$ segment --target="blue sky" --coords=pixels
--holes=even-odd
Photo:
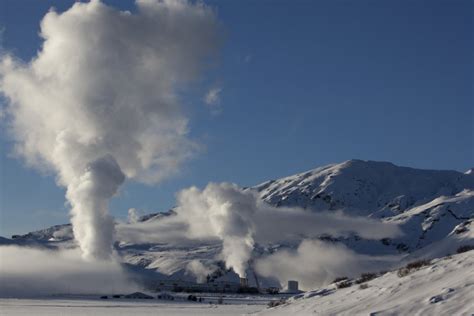
[[[184,165],[179,175],[156,186],[149,186],[128,182],[111,204],[111,214],[124,218],[128,209],[134,207],[145,213],[167,209],[174,206],[174,193],[191,185],[203,186],[210,181],[228,181],[247,186],[330,163],[339,162],[353,158],[390,161],[400,165],[430,169],[452,169],[463,171],[474,166],[473,59],[473,3],[468,1],[205,1],[216,9],[225,33],[225,38],[217,66],[208,72],[199,89],[183,97],[189,112],[191,137],[204,145],[206,150]],[[3,123],[0,140],[1,163],[0,168],[0,235],[6,236],[68,221],[68,209],[64,202],[64,190],[55,185],[54,176],[41,174],[25,167],[22,161],[10,157],[11,147]],[[2,46],[26,61],[30,60],[40,47],[39,22],[52,5],[59,11],[67,9],[73,1],[3,0],[0,4],[0,26],[2,30]],[[214,85],[221,87],[221,114],[212,115],[202,100],[203,88]],[[133,1],[104,1],[120,8],[134,10]]]

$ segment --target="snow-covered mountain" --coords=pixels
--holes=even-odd
[[[342,209],[354,215],[362,215],[382,218],[397,215],[409,209],[429,202],[441,196],[453,196],[464,190],[474,190],[474,175],[452,171],[423,170],[397,166],[388,162],[351,160],[338,164],[333,164],[277,180],[268,181],[254,187],[265,201],[276,206],[297,206],[316,211]]]
[[[275,206],[298,206],[312,211],[341,210],[348,214],[372,217],[399,224],[405,235],[395,240],[384,239],[380,241],[384,247],[379,250],[378,242],[361,240],[356,236],[351,239],[339,240],[355,250],[371,253],[383,253],[394,251],[410,252],[442,239],[452,232],[455,226],[463,224],[468,226],[474,215],[474,174],[451,171],[423,170],[397,166],[388,162],[352,160],[337,164],[333,164],[277,180],[268,181],[252,188],[258,191],[262,199]]]
[[[246,190],[253,190],[268,203],[275,206],[301,207],[309,212],[342,211],[348,215],[363,216],[374,218],[399,225],[404,234],[398,238],[377,240],[366,240],[354,234],[344,238],[326,235],[320,236],[321,240],[333,243],[341,243],[357,253],[375,256],[386,255],[398,256],[400,264],[420,257],[435,258],[454,253],[459,246],[474,244],[473,224],[474,212],[474,174],[470,172],[423,170],[397,166],[391,163],[370,161],[351,160],[338,164],[330,165],[280,179],[265,182]],[[214,268],[214,275],[217,279],[224,278],[238,280],[235,274],[226,270],[218,256],[223,246],[217,241],[206,241],[183,245],[151,242],[134,243],[117,241],[116,250],[130,269],[160,278],[193,280],[193,275],[188,273],[187,269],[190,263],[196,260]],[[47,229],[8,239],[0,239],[1,244],[35,242],[48,246],[74,247],[71,225],[58,225]],[[298,246],[294,243],[274,245],[256,245],[253,256],[258,257],[283,249],[291,249]],[[165,213],[152,214],[142,217],[139,221],[144,224],[152,223],[177,214],[173,211]]]

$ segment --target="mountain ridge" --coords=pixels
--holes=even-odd
[[[388,162],[349,160],[342,163],[329,165],[275,180],[271,180],[252,187],[259,192],[261,198],[271,204],[278,206],[297,206],[317,211],[326,210],[335,210],[339,208],[348,208],[357,215],[367,216],[384,209],[403,210],[415,205],[425,203],[437,196],[444,195],[453,195],[465,189],[474,189],[474,176],[457,171],[445,170],[429,170],[406,167],[400,167]]]

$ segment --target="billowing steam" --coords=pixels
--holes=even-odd
[[[96,261],[85,264],[78,249],[56,250],[38,249],[14,246],[0,246],[0,253],[1,262],[0,267],[0,297],[18,297],[61,294],[102,294],[119,293],[127,291],[139,290],[140,288],[133,280],[126,277],[122,268],[117,262]]]
[[[185,223],[188,228],[186,233],[188,238],[195,239],[217,238],[222,241],[222,258],[226,263],[227,267],[232,269],[242,277],[246,277],[246,271],[255,244],[283,241],[300,240],[304,238],[316,238],[323,234],[330,234],[334,236],[341,236],[353,233],[368,239],[375,239],[398,236],[401,232],[397,226],[370,219],[349,217],[339,213],[314,213],[297,208],[276,208],[264,202],[252,190],[243,190],[234,184],[224,183],[219,184],[211,183],[202,191],[194,187],[181,191],[178,196],[177,218],[169,221]],[[169,223],[163,222],[163,226]]]
[[[194,152],[196,145],[187,138],[187,118],[181,111],[177,92],[196,77],[214,51],[218,40],[217,24],[214,12],[201,3],[191,4],[184,0],[137,0],[137,13],[122,12],[107,6],[98,0],[87,3],[76,2],[67,12],[59,13],[52,10],[41,21],[41,35],[44,40],[43,46],[34,59],[25,64],[11,55],[2,55],[0,61],[0,91],[8,101],[6,110],[9,126],[16,145],[16,153],[25,158],[28,164],[37,168],[56,172],[58,184],[67,187],[67,197],[72,207],[72,219],[74,234],[86,258],[108,259],[111,255],[114,230],[114,222],[108,214],[108,204],[126,178],[149,183],[155,183],[176,172],[179,165]]]
[[[250,258],[254,243],[254,230],[252,218],[257,209],[256,198],[251,194],[246,194],[239,189],[236,185],[225,183],[219,185],[210,183],[202,192],[198,188],[194,187],[181,191],[178,195],[178,214],[189,226],[188,233],[190,238],[202,238],[215,236],[222,240],[223,244],[222,256],[225,261],[228,268],[233,268],[234,271],[241,276],[245,276],[246,264]]]
[[[139,222],[140,216],[139,212],[134,208],[130,208],[128,211],[128,221],[130,224],[134,224],[138,222]]]
[[[389,256],[377,257],[358,254],[341,244],[326,243],[318,240],[303,240],[296,250],[283,250],[257,260],[255,264],[255,269],[259,275],[266,277],[273,277],[278,279],[281,286],[285,286],[288,280],[299,280],[301,288],[307,290],[330,283],[338,277],[355,277],[364,272],[377,272],[381,267],[386,268],[393,266],[400,259],[395,256]]]
[[[188,263],[186,267],[186,271],[190,273],[196,277],[196,281],[199,283],[203,283],[206,281],[206,277],[210,275],[213,271],[217,269],[218,268],[214,265],[210,264],[211,265],[206,265],[201,262],[201,261],[197,260],[193,260]]]
[[[114,221],[112,217],[108,214],[108,202],[116,193],[119,187],[123,182],[125,177],[117,163],[111,155],[107,155],[94,161],[87,166],[83,174],[69,184],[66,195],[72,206],[72,222],[74,230],[74,234],[77,239],[86,259],[109,259],[109,256],[112,252]]]

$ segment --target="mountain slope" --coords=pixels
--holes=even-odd
[[[367,288],[355,284],[347,288],[338,288],[334,285],[308,292],[290,299],[287,304],[256,313],[258,315],[408,315],[471,315],[474,311],[474,254],[470,251],[465,253],[435,260],[428,266],[402,277],[398,276],[396,271],[389,272],[380,277],[365,283]]]

